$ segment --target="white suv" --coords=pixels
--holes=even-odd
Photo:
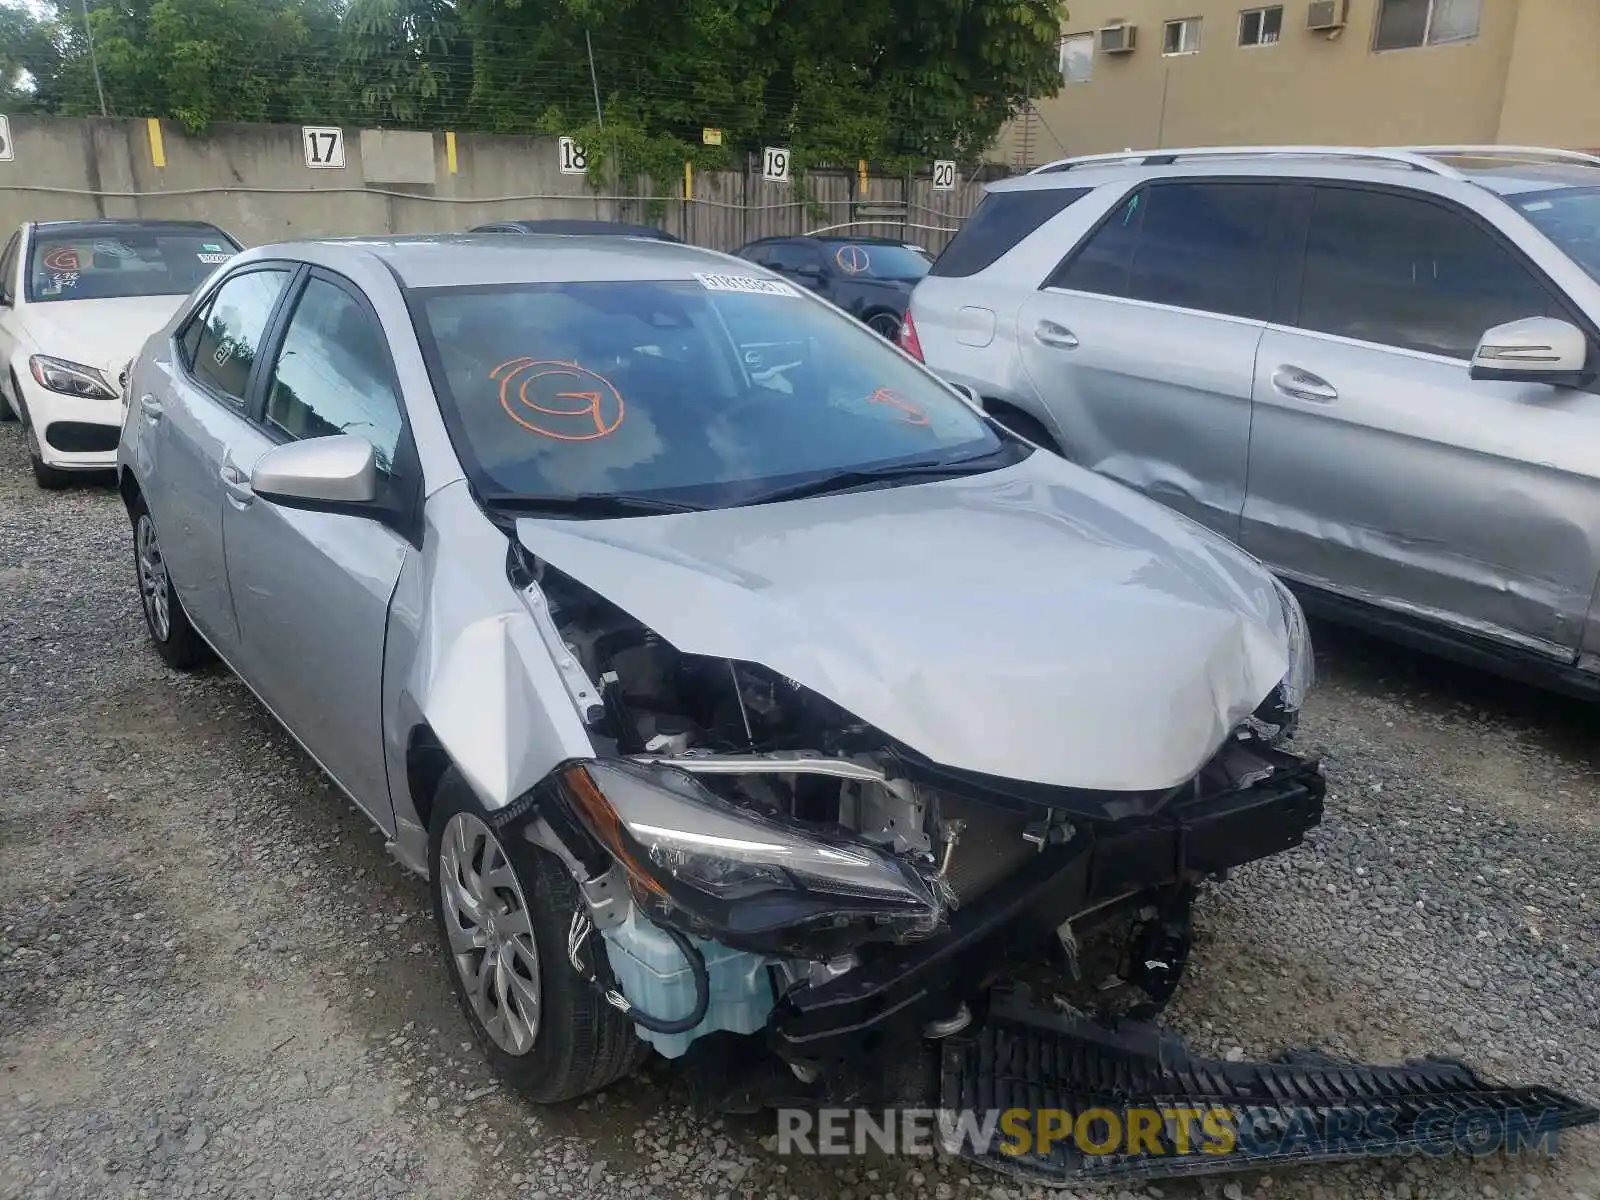
[[[989,410],[1029,438],[1142,491],[1237,541],[1303,590],[1310,605],[1486,665],[1592,694],[1600,691],[1600,386],[1600,158],[1557,150],[1461,146],[1396,149],[1303,147],[1179,150],[1065,160],[995,185],[913,295],[901,345],[951,381],[974,389]]]

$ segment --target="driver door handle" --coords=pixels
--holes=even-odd
[[[1079,339],[1072,331],[1054,322],[1046,320],[1039,322],[1035,330],[1035,337],[1042,344],[1060,349],[1076,349],[1080,344]]]
[[[219,473],[222,483],[231,503],[240,508],[248,507],[256,499],[248,478],[243,471],[230,461],[225,461]]]
[[[139,397],[139,407],[143,416],[152,423],[160,420],[163,414],[163,407],[160,401],[151,393],[145,393]]]
[[[1316,403],[1329,403],[1338,399],[1338,393],[1336,388],[1318,376],[1295,366],[1285,364],[1279,367],[1272,377],[1272,385],[1281,393],[1299,399]]]

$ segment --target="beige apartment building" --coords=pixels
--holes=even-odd
[[[1277,5],[1235,0],[1067,0],[1060,52],[1063,80],[1058,96],[1040,99],[1004,131],[993,156],[1020,168],[1070,155],[1145,148],[1230,144],[1371,144],[1498,143],[1600,149],[1600,0],[1285,0]]]

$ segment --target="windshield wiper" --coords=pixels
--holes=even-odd
[[[654,515],[703,511],[703,506],[643,496],[625,494],[585,493],[558,495],[494,492],[483,494],[482,499],[486,507],[522,513],[580,516],[598,518]]]
[[[740,499],[740,505],[753,505],[780,502],[824,495],[879,483],[936,480],[989,472],[1016,462],[1014,446],[1007,444],[996,450],[958,459],[925,459],[873,468],[860,468],[837,472],[801,483]]]

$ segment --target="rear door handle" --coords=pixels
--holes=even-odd
[[[1062,349],[1076,349],[1080,344],[1079,339],[1072,331],[1051,321],[1041,321],[1036,327],[1035,338],[1044,345]]]
[[[140,396],[139,407],[143,416],[152,423],[160,420],[163,414],[163,407],[153,394],[145,393]]]
[[[1329,403],[1338,399],[1338,393],[1335,387],[1316,375],[1291,365],[1282,365],[1272,376],[1273,386],[1281,393],[1299,399],[1316,403]]]
[[[236,507],[243,508],[249,506],[255,498],[255,494],[245,473],[232,462],[225,462],[219,473],[221,480],[230,500]]]

